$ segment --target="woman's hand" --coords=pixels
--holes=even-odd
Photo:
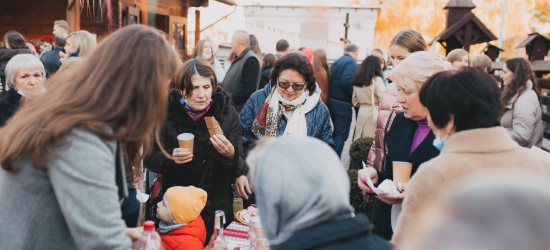
[[[189,150],[191,149],[183,148],[175,148],[173,151],[172,157],[174,158],[175,163],[180,164],[188,163],[188,162],[192,161],[193,155],[193,153]]]
[[[242,175],[235,180],[234,189],[238,197],[245,199],[247,199],[249,198],[248,194],[252,194],[252,191],[251,191],[249,182],[246,176],[244,175]]]
[[[228,141],[224,135],[220,135],[216,134],[210,138],[212,144],[217,151],[222,155],[228,158],[232,158],[234,156],[235,152],[235,151],[234,147],[230,141]]]
[[[367,181],[365,177],[365,173],[369,176],[373,183],[375,185],[378,181],[378,176],[376,170],[372,167],[367,167],[367,168],[359,170],[358,173],[358,185],[362,192],[365,201],[367,198],[367,193],[374,193],[372,189],[368,186]]]
[[[377,198],[386,203],[390,205],[399,204],[401,204],[402,203],[405,196],[404,192],[399,194],[395,195],[385,194],[378,194]]]
[[[132,243],[132,247],[133,249],[134,245],[139,239],[141,237],[144,230],[143,227],[136,227],[134,228],[124,228],[123,230],[126,235],[131,239]]]

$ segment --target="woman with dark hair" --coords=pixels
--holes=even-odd
[[[139,229],[126,229],[121,215],[120,202],[128,195],[125,176],[125,166],[134,166],[136,175],[140,177],[142,172],[141,163],[144,155],[151,151],[151,142],[155,139],[154,128],[161,126],[164,119],[169,80],[176,68],[176,56],[165,38],[154,29],[141,25],[128,25],[105,38],[94,53],[88,55],[87,60],[75,66],[75,70],[61,72],[49,78],[50,89],[46,94],[38,96],[24,105],[0,131],[0,215],[0,240],[3,249],[23,249],[27,248],[54,249],[131,249],[131,240],[126,234],[139,238]]]
[[[376,56],[368,56],[362,63],[352,80],[354,87],[352,102],[354,106],[359,107],[355,132],[354,140],[363,137],[374,137],[376,119],[378,115],[378,107],[385,88],[383,81],[383,74],[381,70],[381,60]]]
[[[429,111],[428,122],[436,136],[432,144],[442,152],[438,156],[422,164],[415,174],[406,185],[401,186],[406,190],[403,206],[392,242],[398,247],[405,247],[401,241],[415,230],[411,225],[413,221],[426,207],[432,200],[440,198],[445,189],[451,186],[463,177],[483,170],[496,169],[518,169],[522,171],[533,171],[548,176],[549,170],[544,162],[527,149],[521,147],[510,138],[505,129],[499,126],[499,111],[501,110],[500,91],[490,76],[483,72],[469,67],[465,67],[458,71],[446,71],[438,73],[431,77],[422,88],[419,95],[420,101]]]
[[[246,170],[241,143],[241,129],[237,112],[229,103],[227,95],[217,85],[217,80],[212,65],[201,58],[188,60],[177,72],[171,83],[172,90],[169,94],[167,118],[162,127],[159,138],[160,145],[155,143],[152,153],[144,159],[144,163],[147,169],[162,175],[161,190],[165,191],[169,188],[175,186],[193,186],[204,189],[208,194],[207,202],[201,214],[207,230],[207,242],[212,235],[214,227],[215,210],[224,210],[226,217],[226,226],[233,221],[233,197],[231,183]],[[177,136],[182,133],[190,133],[194,135],[192,151],[185,148],[180,148]],[[223,134],[210,134],[206,121],[207,117],[213,118],[218,122]],[[161,192],[152,203],[152,211],[156,215],[156,203],[161,200],[165,193]],[[163,153],[162,148],[166,149],[171,158]]]
[[[290,53],[277,60],[270,77],[270,83],[252,95],[239,115],[242,131],[243,148],[246,152],[249,145],[255,140],[263,138],[277,137],[289,134],[296,134],[318,138],[334,148],[329,110],[321,100],[315,79],[314,71],[308,58],[298,53]],[[249,199],[244,190],[244,187],[249,187],[247,177],[241,175],[239,182],[235,187],[238,196]]]
[[[261,50],[259,45],[258,40],[254,35],[250,34],[249,36],[250,42],[251,51],[253,51],[260,59],[260,65],[263,60],[263,54]]]
[[[379,57],[381,61],[381,67],[382,71],[384,78],[383,76],[384,85],[387,86],[388,84],[386,78],[388,78],[390,73],[390,71],[388,65],[388,64],[384,58],[384,54],[383,54],[382,50],[378,49],[373,49],[371,55]]]
[[[544,126],[542,122],[542,113],[538,97],[539,91],[535,75],[529,62],[522,58],[514,58],[506,60],[501,77],[503,81],[504,88],[501,99],[504,108],[502,112],[501,121],[502,126],[507,129],[509,136],[521,146],[531,148],[532,146],[541,147],[543,138]]]
[[[222,83],[226,73],[222,66],[220,62],[215,56],[213,53],[213,48],[212,44],[209,40],[205,40],[203,39],[198,42],[196,46],[193,58],[201,58],[207,61],[211,64],[214,69],[216,76],[218,80],[218,84]]]
[[[330,71],[328,65],[326,53],[323,49],[318,49],[313,52],[313,56],[312,58],[315,75],[317,81],[320,87],[321,91],[321,98],[325,106],[328,102],[328,98],[330,81]]]
[[[259,89],[263,89],[267,84],[269,81],[269,77],[275,63],[277,59],[275,55],[271,54],[266,54],[263,58],[261,73],[262,71],[260,80]]]

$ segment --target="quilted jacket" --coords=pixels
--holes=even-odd
[[[319,96],[320,91],[317,93],[307,98],[316,97],[318,98],[317,104],[308,111],[306,107],[306,114],[307,132],[308,136],[317,138],[325,142],[334,148],[334,144],[332,136],[332,127],[330,121],[330,115],[328,109],[322,101]],[[239,116],[242,132],[243,149],[246,155],[249,144],[254,140],[258,139],[252,132],[251,130],[253,122],[269,94],[271,93],[272,87],[269,82],[265,87],[252,94]],[[277,136],[283,136],[288,120],[283,116],[280,120],[280,124],[277,130]]]
[[[396,114],[402,112],[401,106],[397,102],[397,95],[398,95],[395,83],[392,83],[387,86],[382,97],[380,101],[379,108],[378,118],[377,118],[375,135],[373,145],[372,145],[368,155],[367,163],[366,163],[368,167],[373,167],[381,171],[382,169],[382,159],[384,155],[383,147],[386,124],[391,113],[391,110],[395,110],[388,126],[388,131],[391,126]]]
[[[204,223],[201,216],[199,217],[185,226],[161,235],[161,241],[163,246],[165,250],[202,250],[206,239],[206,229]],[[160,230],[156,232],[160,234]]]

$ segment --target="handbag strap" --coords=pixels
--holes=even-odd
[[[386,125],[384,131],[383,149],[384,156],[383,157],[382,162],[382,166],[385,167],[385,163],[387,151],[387,148],[385,140],[385,136],[388,131],[388,129],[393,113],[394,115],[394,110],[391,110],[390,114],[386,123]]]
[[[115,162],[115,179],[118,189],[118,194],[120,203],[121,202],[127,197],[128,197],[128,192],[126,180],[126,173],[121,155],[121,150],[120,141],[116,141]]]

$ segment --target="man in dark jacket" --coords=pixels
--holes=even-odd
[[[65,46],[66,39],[60,36],[56,36],[54,40],[54,49],[42,55],[40,59],[44,65],[46,72],[46,77],[49,77],[48,78],[54,74],[60,68],[61,64],[60,60],[59,51],[64,51],[63,47]]]
[[[236,108],[237,112],[240,112],[251,95],[258,90],[259,86],[261,71],[260,63],[261,61],[257,55],[251,50],[249,36],[246,31],[239,30],[234,32],[231,43],[231,50],[236,56],[232,59],[230,67],[225,77],[222,85],[230,98],[230,104]]]
[[[328,105],[334,126],[333,137],[337,154],[340,156],[343,150],[344,144],[348,137],[352,120],[352,100],[353,90],[352,79],[358,68],[357,60],[358,52],[358,47],[353,44],[348,44],[345,50],[345,54],[333,63],[331,69],[331,82],[329,90],[329,96]]]

